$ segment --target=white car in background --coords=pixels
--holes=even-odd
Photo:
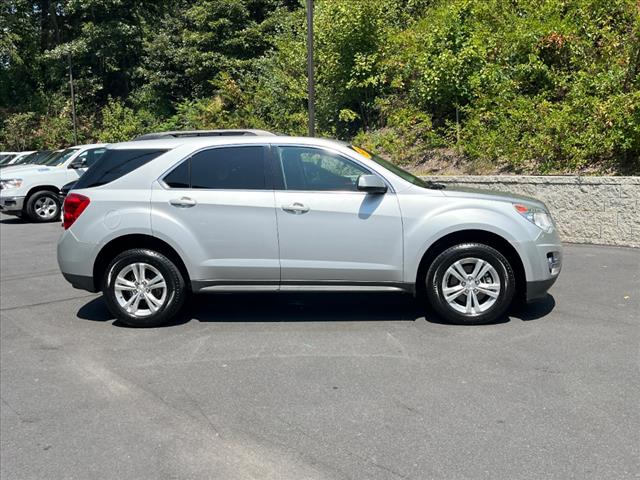
[[[41,150],[32,152],[26,155],[21,156],[5,161],[0,161],[0,170],[5,169],[18,167],[22,167],[26,165],[40,164],[44,164],[57,151],[45,150]]]
[[[0,166],[6,166],[14,164],[20,160],[35,152],[36,151],[26,151],[22,152],[0,152]]]
[[[21,217],[25,216],[36,222],[44,222],[56,220],[60,217],[61,204],[58,195],[61,187],[66,184],[77,179],[104,153],[106,144],[89,144],[69,148],[55,153],[48,157],[44,163],[9,166],[0,171],[0,212]]]

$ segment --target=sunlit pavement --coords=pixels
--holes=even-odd
[[[73,289],[59,274],[54,254],[60,224],[35,225],[0,215],[1,477],[8,479],[167,479],[394,479],[518,479],[523,478],[570,479],[636,478],[640,471],[640,394],[639,369],[640,333],[640,250],[586,246],[566,246],[564,271],[546,301],[526,307],[502,323],[474,328],[441,324],[407,295],[333,294],[208,295],[193,298],[184,318],[169,327],[147,330],[128,329],[113,321],[100,296]]]

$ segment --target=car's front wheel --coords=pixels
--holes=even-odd
[[[33,193],[28,199],[26,206],[26,212],[30,219],[35,222],[49,222],[59,219],[61,211],[60,206],[60,202],[56,193],[46,190]]]
[[[179,311],[184,301],[186,293],[186,287],[184,279],[180,271],[170,259],[160,253],[146,249],[132,249],[119,254],[110,264],[106,270],[103,280],[103,293],[109,310],[121,321],[127,325],[135,327],[153,327],[169,322]]]
[[[427,272],[426,281],[426,289],[429,302],[440,316],[450,322],[460,324],[479,324],[492,322],[502,317],[511,304],[515,291],[515,278],[512,266],[503,254],[492,247],[478,243],[466,243],[453,246],[442,252],[435,258]]]

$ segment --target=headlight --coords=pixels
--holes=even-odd
[[[22,184],[22,179],[16,179],[6,179],[0,180],[0,186],[2,189],[6,189],[19,188]]]
[[[548,233],[552,232],[554,228],[554,224],[550,213],[541,208],[535,207],[530,207],[520,204],[514,204],[515,209],[526,219],[537,226],[544,231]]]

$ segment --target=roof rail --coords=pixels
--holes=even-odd
[[[215,130],[202,130],[180,131],[170,131],[149,133],[136,137],[134,141],[158,139],[189,137],[200,137],[223,136],[275,136],[275,134],[264,130],[252,129],[217,129]]]

